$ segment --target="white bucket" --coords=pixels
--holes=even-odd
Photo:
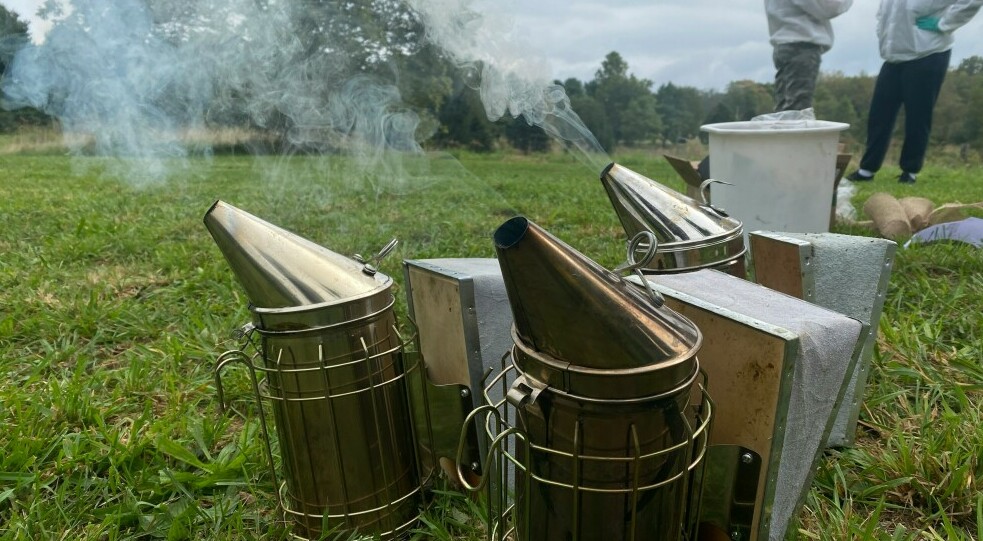
[[[745,233],[760,230],[795,232],[828,232],[829,226],[839,133],[850,124],[816,120],[768,120],[709,124],[701,127],[709,136],[711,178],[731,183],[735,186],[716,184],[711,185],[711,203],[743,222]]]

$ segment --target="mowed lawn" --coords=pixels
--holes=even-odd
[[[372,254],[395,236],[401,243],[381,268],[395,278],[399,317],[406,314],[400,262],[405,258],[493,257],[492,231],[507,218],[521,213],[605,266],[613,267],[624,259],[624,233],[594,172],[568,155],[436,154],[369,169],[345,157],[264,159],[231,155],[169,163],[169,180],[127,182],[156,165],[54,156],[0,156],[0,539],[287,539],[290,535],[279,514],[246,376],[232,370],[226,381],[233,412],[219,415],[212,371],[218,354],[237,345],[230,332],[249,320],[248,302],[200,219],[218,198],[343,254]],[[963,245],[942,244],[898,250],[855,448],[827,453],[790,539],[983,539],[983,251]],[[858,187],[856,206],[876,190],[927,197],[938,203],[983,201],[983,167],[931,162],[915,186],[899,186],[887,170],[875,183]],[[478,524],[467,498],[441,492],[416,535],[421,539],[478,539]],[[615,155],[616,161],[681,190],[682,185],[657,153]],[[837,232],[871,234],[860,228],[840,226]]]

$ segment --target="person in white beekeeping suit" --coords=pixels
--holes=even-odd
[[[773,47],[773,59],[776,70],[775,83],[775,111],[798,110],[811,108],[822,55],[832,47],[834,38],[831,20],[849,9],[854,0],[765,0],[765,10],[767,16],[771,43]]]
[[[857,171],[847,176],[850,181],[869,181],[880,168],[887,152],[897,116],[903,105],[905,112],[904,139],[899,162],[902,172],[897,181],[912,185],[922,167],[929,140],[934,106],[947,71],[954,41],[953,32],[970,21],[983,6],[983,0],[882,0],[879,8],[877,29],[881,57],[885,60],[876,80],[868,117],[866,148]]]

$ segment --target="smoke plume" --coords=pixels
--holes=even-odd
[[[428,39],[463,69],[475,71],[474,82],[489,117],[520,116],[576,149],[598,172],[604,163],[603,151],[572,109],[562,87],[550,84],[548,64],[531,58],[505,18],[494,15],[493,3],[483,7],[469,0],[405,0],[405,4],[425,27],[416,44],[384,44],[361,55],[352,53],[367,40],[354,21],[366,20],[358,10],[371,10],[383,18],[398,0],[370,0],[334,3],[299,0],[72,0],[42,42],[27,45],[17,53],[2,81],[6,105],[35,107],[59,119],[73,153],[117,157],[128,178],[145,181],[161,179],[190,152],[209,154],[208,144],[190,145],[188,134],[214,125],[248,125],[278,136],[275,151],[320,153],[342,150],[355,154],[365,170],[382,170],[389,178],[401,177],[400,155],[422,153],[420,142],[429,136],[418,114],[404,103],[394,79],[364,68],[367,62],[385,66],[387,56],[412,54]],[[389,23],[405,24],[397,13]]]
[[[406,0],[409,5],[421,15],[427,29],[428,37],[465,68],[469,67],[479,73],[475,81],[488,117],[495,121],[507,113],[515,117],[523,117],[529,124],[541,127],[552,137],[573,147],[594,171],[599,171],[609,162],[603,149],[572,108],[563,87],[550,82],[549,64],[543,59],[530,54],[530,50],[510,18],[506,14],[508,2],[461,0]]]

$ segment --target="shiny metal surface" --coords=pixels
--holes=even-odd
[[[585,369],[630,369],[659,363],[673,374],[672,381],[678,381],[691,377],[700,340],[699,330],[690,322],[672,310],[656,305],[653,299],[522,216],[510,219],[495,230],[494,239],[517,335],[534,350]]]
[[[612,163],[601,174],[601,181],[629,238],[641,231],[651,231],[659,241],[658,254],[647,267],[647,273],[673,273],[705,268],[714,268],[742,277],[745,269],[743,260],[746,250],[742,224],[719,209],[681,194],[621,165]]]
[[[469,485],[462,474],[461,482],[471,490],[484,491],[489,507],[488,539],[498,541],[566,541],[572,539],[614,541],[673,541],[697,539],[702,491],[702,471],[714,407],[705,389],[705,379],[694,386],[683,386],[669,395],[646,400],[582,402],[581,398],[542,387],[523,375],[515,376],[516,367],[507,356],[502,369],[491,377],[484,393],[484,403],[467,418],[480,420],[493,451],[485,461],[490,467],[480,482]],[[501,394],[496,387],[509,386],[509,399],[497,401],[492,398]],[[461,452],[466,448],[462,437]]]
[[[649,401],[654,397],[677,392],[679,388],[690,386],[698,376],[699,366],[695,355],[687,358],[685,363],[655,363],[634,368],[609,370],[578,366],[533,349],[521,339],[513,328],[514,345],[511,352],[513,362],[521,373],[552,390],[581,397],[583,401],[596,400]]]
[[[471,410],[480,405],[484,378],[488,370],[500,367],[502,354],[512,346],[512,317],[498,262],[493,258],[444,258],[424,260],[403,260],[408,314],[417,329],[419,349],[426,361],[428,380],[438,387],[460,386],[459,393],[467,393],[467,408],[438,402],[439,391],[430,392],[430,409],[440,415],[432,415],[432,428],[437,440],[441,439],[439,434],[456,420],[457,425],[450,454],[441,454],[442,445],[435,446],[439,456],[453,461],[458,437],[464,427],[464,419]],[[487,454],[487,444],[482,431],[472,424],[466,429],[475,434],[474,449],[461,464],[467,469],[480,472],[482,457]]]
[[[373,278],[374,267],[341,255],[224,202],[219,200],[210,207],[203,218],[204,224],[222,252],[253,305],[265,308],[293,307],[368,295],[386,286]]]
[[[401,342],[395,331],[392,293],[387,289],[349,304],[349,319],[333,323],[324,322],[323,307],[269,310],[253,309],[264,364],[258,368],[267,376],[264,397],[272,402],[285,480],[284,508],[294,518],[304,537],[319,537],[323,514],[333,517],[346,532],[382,533],[394,531],[415,519],[421,501],[412,422],[405,382]]]
[[[609,271],[520,216],[503,223],[494,236],[505,287],[513,313],[513,346],[498,377],[485,390],[486,405],[473,413],[484,418],[490,446],[503,457],[496,470],[505,476],[514,471],[514,479],[486,484],[514,488],[514,497],[503,495],[488,498],[506,512],[494,516],[512,515],[512,530],[503,523],[488,529],[521,541],[603,540],[608,541],[693,539],[696,533],[700,498],[699,471],[706,448],[711,406],[705,391],[693,392],[700,371],[696,354],[703,340],[700,332],[691,322],[664,306],[660,295],[640,293],[615,272]],[[508,373],[516,374],[501,400],[492,402],[497,384],[508,380]],[[632,270],[637,264],[632,253],[618,270]],[[698,395],[696,408],[690,403]]]
[[[517,410],[517,426],[533,444],[528,448],[518,446],[517,460],[527,467],[516,471],[516,522],[520,540],[604,539],[610,541],[635,539],[658,540],[678,540],[695,529],[695,514],[686,518],[692,488],[686,475],[695,458],[692,443],[701,420],[689,409],[690,385],[684,385],[672,394],[645,400],[584,402],[580,397],[550,389],[539,392],[535,398],[522,399],[523,395],[510,394],[509,401]]]
[[[295,536],[313,538],[346,538],[355,532],[393,540],[416,522],[422,502],[422,467],[417,454],[415,428],[407,387],[409,373],[424,370],[419,360],[406,367],[405,342],[397,333],[393,309],[392,280],[364,262],[353,261],[219,201],[206,214],[205,222],[250,297],[253,322],[245,333],[246,346],[257,353],[241,354],[254,378],[257,398],[272,411],[284,485],[278,494],[284,513],[293,520]]]

